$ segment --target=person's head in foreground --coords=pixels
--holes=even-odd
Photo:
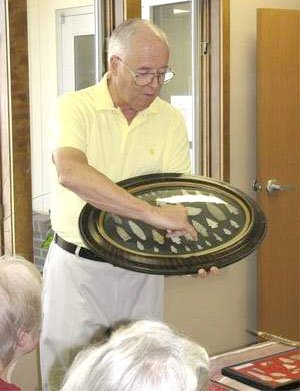
[[[66,377],[61,391],[155,391],[201,391],[207,389],[209,360],[206,350],[197,344],[177,334],[167,325],[157,321],[139,320],[125,327],[121,327],[113,333],[106,343],[89,348],[83,351],[77,356]]]
[[[39,270],[33,264],[18,256],[2,256],[0,259],[0,361],[0,379],[5,380],[7,370],[11,364],[15,362],[18,358],[31,351],[36,347],[38,342],[40,333],[42,312],[41,305],[41,278]]]

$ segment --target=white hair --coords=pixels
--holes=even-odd
[[[86,349],[77,356],[66,377],[61,391],[119,391],[197,391],[207,389],[209,360],[206,350],[197,344],[177,334],[167,325],[157,321],[141,320],[115,331],[106,343]]]
[[[5,256],[0,257],[0,353],[0,362],[3,367],[7,366],[13,358],[18,341],[18,335],[20,331],[28,332],[34,337],[39,335],[41,326],[42,309],[41,308],[41,276],[39,270],[30,262],[19,256]]]
[[[126,21],[117,26],[113,31],[109,39],[108,46],[108,61],[114,55],[118,56],[122,58],[126,57],[130,51],[131,47],[131,41],[133,36],[137,33],[147,30],[151,31],[169,48],[168,40],[165,32],[156,25],[149,21],[144,19],[134,18]]]

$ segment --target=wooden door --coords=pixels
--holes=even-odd
[[[300,11],[284,10],[260,9],[257,16],[257,179],[262,188],[258,194],[258,199],[266,215],[268,222],[268,231],[265,239],[259,251],[258,266],[259,312],[259,329],[298,340],[300,339],[300,219],[299,181],[300,177],[300,68]],[[268,182],[270,192],[266,189]],[[273,184],[269,180],[276,180]]]

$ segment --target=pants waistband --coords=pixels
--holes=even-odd
[[[54,237],[54,241],[57,245],[63,249],[68,252],[76,255],[83,258],[91,260],[104,262],[104,260],[91,251],[83,247],[78,246],[72,243],[66,241],[58,235],[55,233]]]

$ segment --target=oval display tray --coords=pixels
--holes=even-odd
[[[201,268],[208,270],[213,266],[220,268],[227,266],[242,259],[254,251],[263,238],[266,230],[266,222],[265,215],[255,201],[239,190],[224,182],[206,177],[178,174],[167,174],[152,174],[131,178],[118,183],[122,187],[135,196],[153,205],[160,206],[167,204],[182,204],[187,208],[188,218],[198,233],[198,240],[194,241],[187,237],[169,238],[165,236],[166,231],[155,228],[140,221],[132,220],[100,210],[88,204],[84,206],[79,218],[79,226],[82,237],[86,246],[104,261],[123,268],[144,273],[170,275],[194,274]]]

